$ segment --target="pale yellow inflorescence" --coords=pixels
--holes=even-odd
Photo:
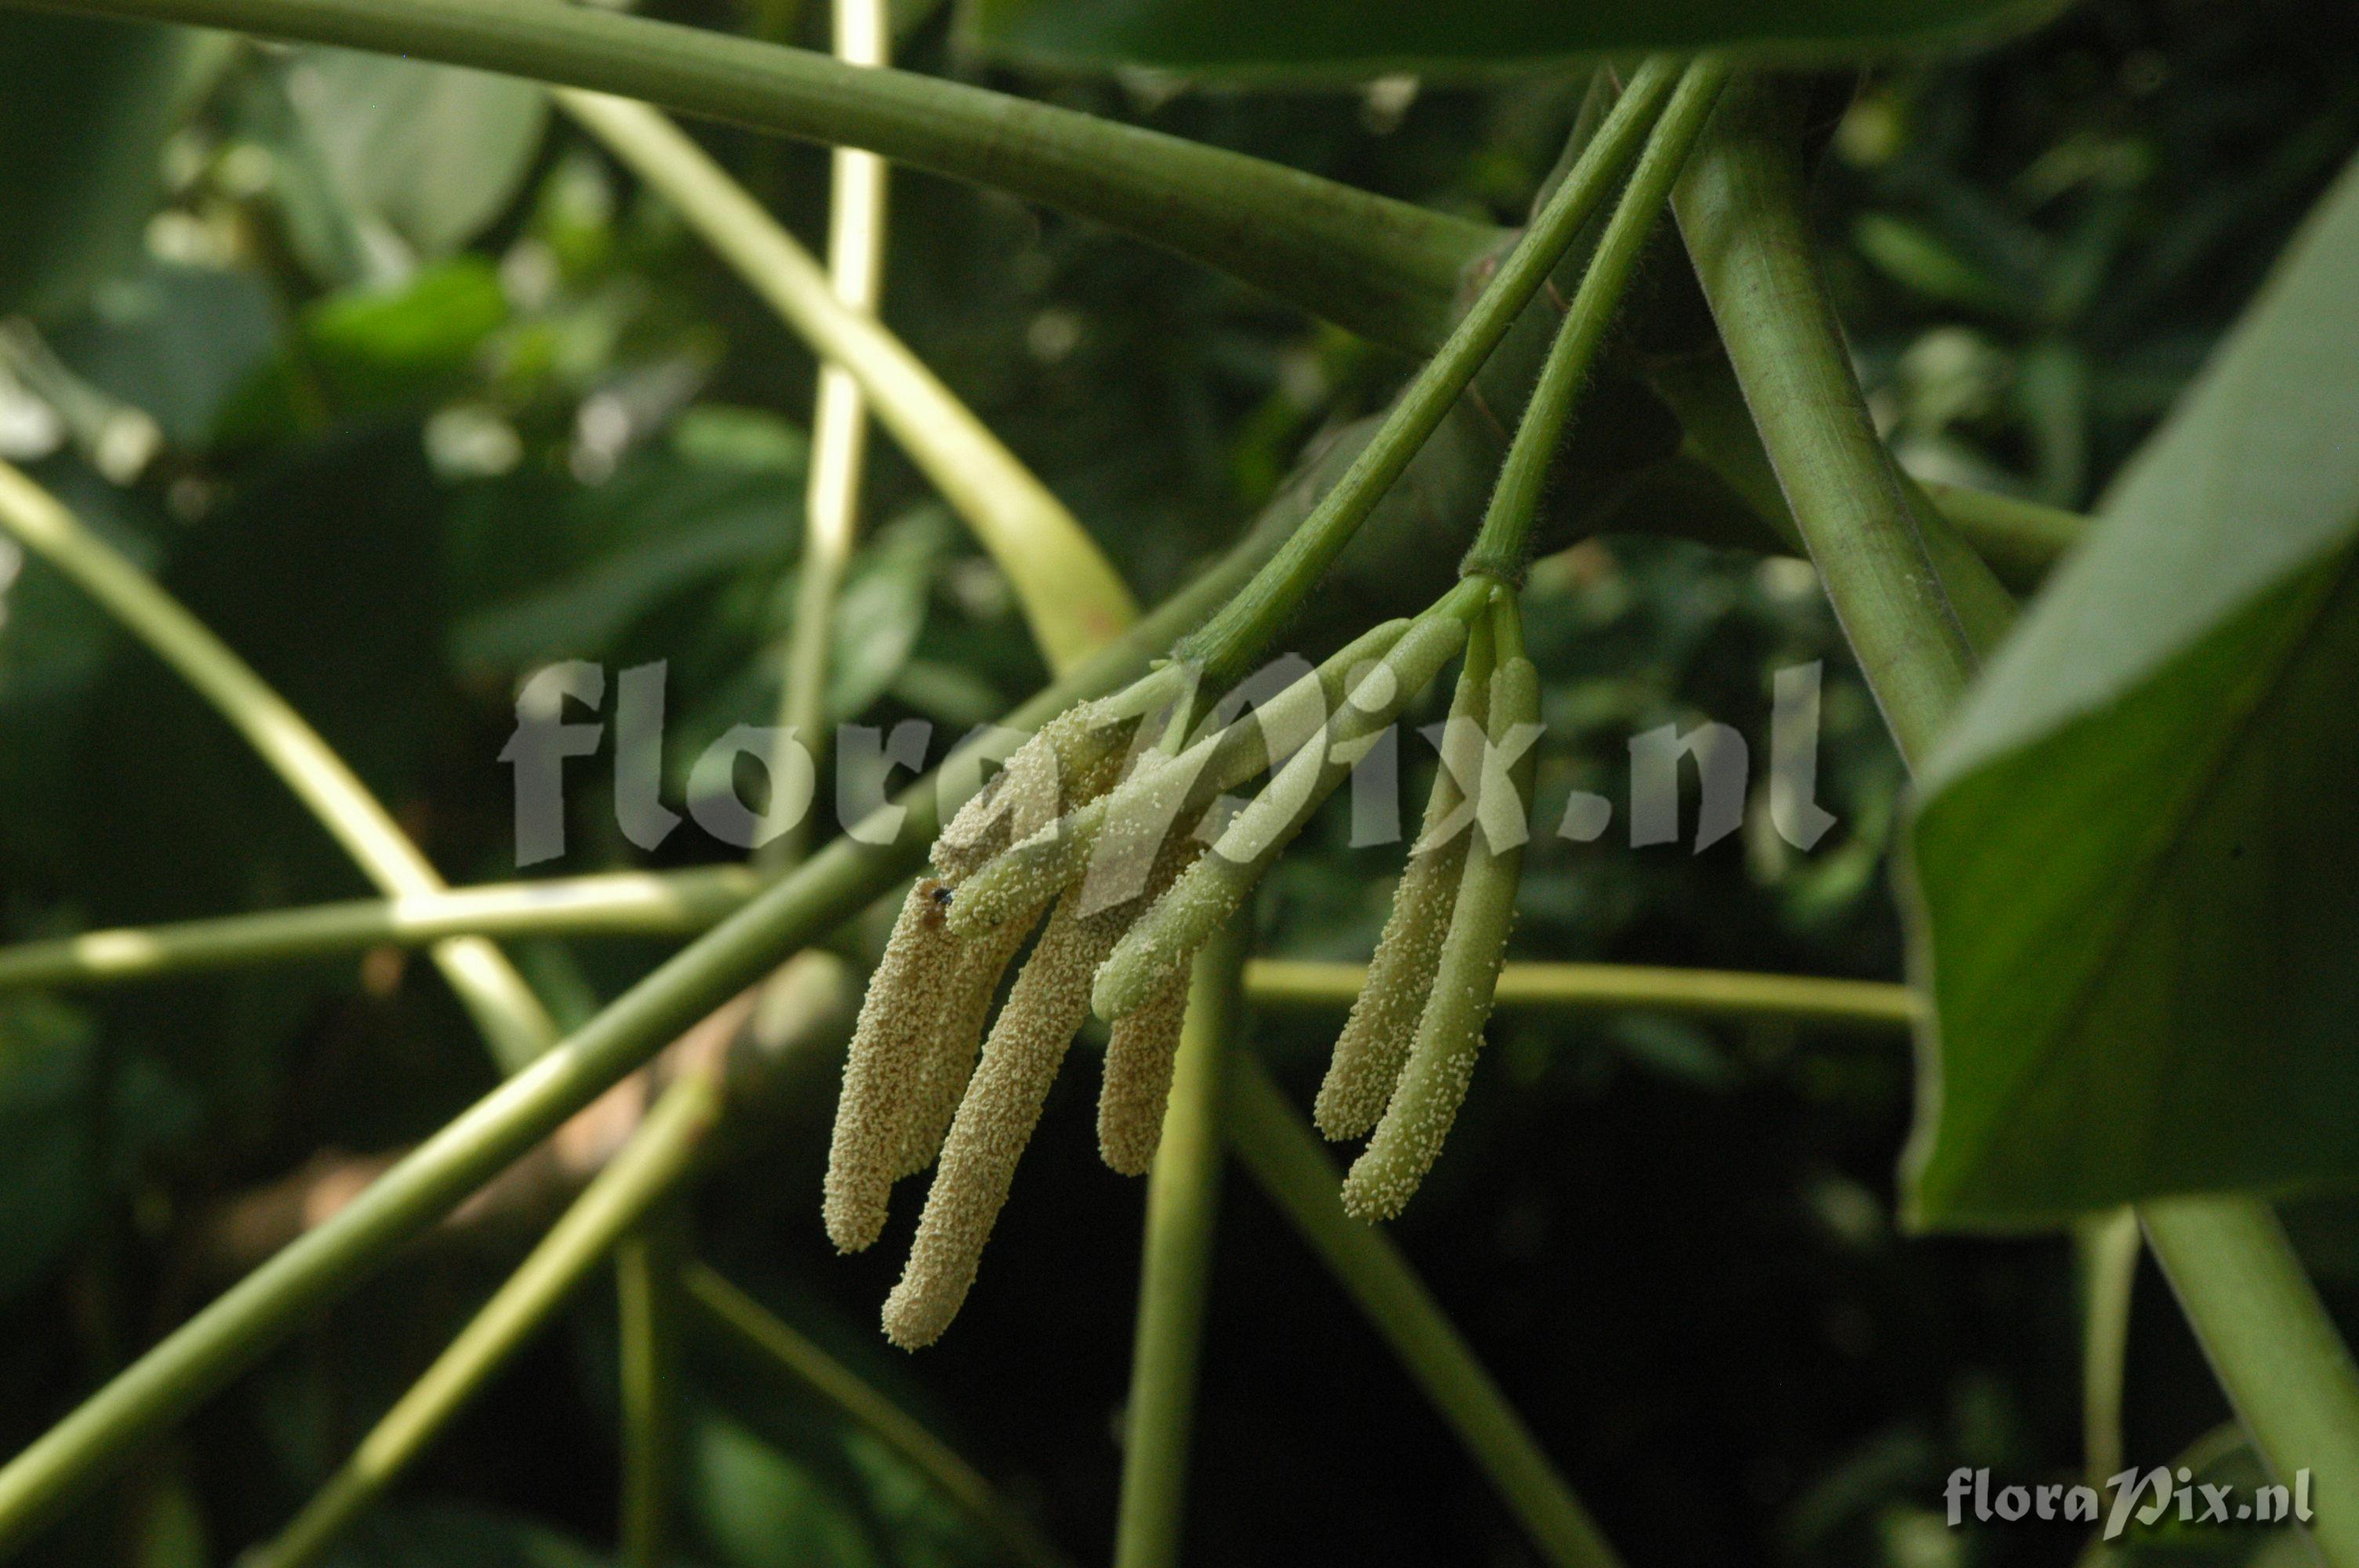
[[[994,1025],[949,1131],[904,1274],[886,1302],[882,1320],[888,1339],[905,1348],[919,1348],[937,1339],[961,1308],[976,1275],[983,1250],[1011,1187],[1016,1166],[1036,1127],[1045,1098],[1074,1035],[1088,1015],[1091,976],[1139,912],[1168,885],[1187,849],[1169,846],[1160,857],[1139,897],[1085,914],[1079,887],[1065,891]]]
[[[1375,1127],[1391,1098],[1433,985],[1472,834],[1463,828],[1437,842],[1433,838],[1465,798],[1459,779],[1473,776],[1470,758],[1446,753],[1424,813],[1419,839],[1413,847],[1364,982],[1333,1049],[1331,1064],[1314,1103],[1314,1122],[1333,1141],[1364,1137]],[[1444,747],[1457,747],[1470,729],[1457,720],[1482,717],[1488,705],[1489,677],[1487,647],[1472,646],[1454,693]]]
[[[1406,1063],[1375,1133],[1347,1174],[1340,1195],[1346,1212],[1364,1220],[1389,1219],[1403,1211],[1436,1160],[1463,1100],[1482,1044],[1509,935],[1523,852],[1523,842],[1501,843],[1492,838],[1489,823],[1519,819],[1529,805],[1532,768],[1528,752],[1502,782],[1516,796],[1507,812],[1486,811],[1472,834],[1435,975]],[[1491,683],[1489,729],[1495,738],[1506,736],[1538,716],[1538,674],[1527,660],[1516,656],[1502,663]]]

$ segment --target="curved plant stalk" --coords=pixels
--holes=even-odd
[[[693,937],[749,903],[760,885],[750,871],[733,865],[663,873],[630,872],[464,888],[417,899],[353,901],[142,928],[117,928],[0,949],[0,991],[37,988],[91,989],[221,970],[344,956],[387,945],[415,946],[456,935],[504,936],[603,935]],[[1510,962],[1501,970],[1499,1007],[1590,1010],[1629,1008],[1712,1016],[1781,1019],[1876,1030],[1907,1028],[1919,1014],[1918,993],[1904,985],[1807,977],[1603,964]],[[1245,968],[1246,993],[1256,1006],[1294,1011],[1348,1007],[1367,982],[1366,965],[1256,957]]]
[[[1233,923],[1199,955],[1193,968],[1186,1013],[1159,1143],[1148,1174],[1146,1223],[1114,1563],[1115,1568],[1167,1568],[1180,1562],[1180,1545],[1222,1162],[1221,1118],[1224,1079],[1241,1018],[1239,985],[1251,921],[1246,917]]]
[[[683,1269],[682,1289],[690,1312],[718,1336],[783,1375],[797,1387],[818,1395],[905,1460],[1019,1562],[1036,1568],[1071,1568],[1068,1560],[972,1465],[918,1421],[810,1340],[785,1324],[708,1265],[693,1261]]]
[[[823,764],[832,608],[850,557],[859,516],[867,443],[867,417],[861,386],[842,366],[829,361],[821,366],[815,396],[804,539],[782,684],[779,727],[783,744],[799,738]],[[828,271],[832,295],[846,309],[875,316],[881,292],[887,200],[887,164],[873,153],[838,146],[832,150]],[[886,64],[890,28],[885,0],[834,0],[834,52],[849,65],[876,67]],[[757,862],[773,871],[799,859],[810,829],[805,816],[757,852]],[[1027,570],[1028,557],[1019,557],[1002,569]]]
[[[900,163],[1038,200],[1201,259],[1362,334],[1417,353],[1430,351],[1447,333],[1462,269],[1496,245],[1497,231],[1238,154],[966,85],[896,70],[863,69],[815,53],[596,7],[478,0],[39,0],[47,8],[206,27],[402,55],[596,91],[800,139],[862,147]]]
[[[2299,1468],[2313,1472],[2320,1503],[2308,1531],[2324,1562],[2335,1568],[2359,1563],[2359,1504],[2348,1489],[2359,1474],[2359,1370],[2273,1212],[2266,1204],[2232,1195],[2152,1200],[2137,1206],[2145,1234],[2253,1444],[2275,1477],[2288,1486]]]
[[[669,1561],[672,1501],[678,1485],[679,1414],[677,1398],[679,1272],[687,1239],[686,1217],[674,1206],[652,1206],[635,1229],[614,1244],[617,1302],[618,1379],[622,1416],[622,1489],[616,1553],[621,1568],[661,1568]],[[668,1185],[678,1185],[687,1175],[685,1165]]]
[[[1810,246],[1798,150],[1768,88],[1748,82],[1742,111],[1724,118],[1707,137],[1678,201],[1682,229],[1766,448],[1829,594],[1904,758],[1913,765],[1928,752],[1971,674],[1968,633],[1940,589],[1903,478],[1872,430]],[[2359,1374],[2266,1203],[2223,1195],[2139,1204],[2139,1218],[2229,1398],[2273,1468],[2312,1468],[2322,1498],[2359,1490]],[[2313,1537],[2334,1568],[2359,1568],[2359,1509],[2321,1519]]]
[[[0,461],[0,525],[91,597],[179,676],[239,733],[380,890],[395,898],[441,895],[448,886],[369,791],[307,722],[229,648],[129,560],[18,470]],[[498,949],[481,937],[454,937],[436,946],[433,958],[476,1022],[502,1070],[513,1072],[540,1054],[556,1039],[557,1028],[537,997]]]
[[[328,1303],[355,1288],[478,1186],[722,1001],[760,979],[788,953],[808,945],[911,871],[937,825],[935,778],[929,775],[865,823],[875,846],[848,836],[832,843],[426,1141],[331,1219],[292,1242],[160,1341],[0,1469],[0,1556],[5,1556],[80,1487],[128,1459],[159,1429],[175,1421]],[[1032,725],[1134,678],[1175,634],[1235,589],[1262,558],[1266,542],[1256,536],[1155,611],[1104,654],[1007,716],[1009,725]]]
[[[1340,1205],[1339,1174],[1312,1131],[1293,1110],[1261,1063],[1247,1051],[1232,1052],[1226,1108],[1228,1135],[1240,1160],[1361,1309],[1499,1492],[1547,1561],[1560,1568],[1616,1568],[1620,1561],[1589,1514],[1548,1459],[1532,1433],[1384,1231],[1350,1218]]]
[[[668,872],[625,871],[458,888],[384,899],[353,900],[141,927],[109,928],[0,948],[0,991],[43,987],[90,989],[220,970],[338,957],[381,946],[422,946],[451,937],[601,935],[692,936],[709,929],[753,898],[760,884],[751,871],[733,864]]]
[[[1495,1006],[1538,1011],[1643,1010],[1706,1017],[1792,1021],[1878,1032],[1906,1032],[1921,1015],[1921,1004],[1914,989],[1905,985],[1809,977],[1605,964],[1509,962],[1501,968]],[[1350,1006],[1366,979],[1366,968],[1351,963],[1261,958],[1250,961],[1245,973],[1246,996],[1257,1007],[1288,1011],[1329,1010]]]
[[[822,266],[686,134],[647,105],[589,93],[560,92],[558,102],[633,172],[681,212],[685,220],[816,351],[859,384],[884,426],[1006,571],[1052,670],[1064,673],[1129,624],[1137,610],[1125,586],[1074,517],[895,336],[868,314],[839,300]]]
[[[1781,98],[1756,79],[1734,90],[1681,181],[1677,204],[1681,229],[1748,406],[1796,524],[1905,759],[1919,763],[1972,677],[1976,661],[1958,611],[1944,589],[1908,487],[1878,438],[1854,375],[1841,327],[1815,263],[1802,207],[1797,134]]]
[[[552,1316],[572,1292],[690,1170],[718,1122],[723,1098],[716,1073],[692,1070],[668,1087],[629,1142],[588,1186],[537,1247],[277,1538],[246,1556],[245,1568],[302,1568],[318,1562],[352,1522],[379,1499],[509,1358]],[[631,1399],[630,1368],[625,1368],[625,1399]]]
[[[2082,1327],[2082,1424],[2084,1480],[2098,1488],[2125,1467],[2122,1413],[2135,1281],[2144,1250],[2136,1212],[2126,1207],[2083,1218],[2075,1228],[2074,1244]]]

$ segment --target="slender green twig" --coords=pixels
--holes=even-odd
[[[517,1349],[538,1331],[616,1244],[679,1179],[705,1142],[721,1111],[721,1092],[712,1074],[686,1074],[666,1090],[624,1150],[603,1169],[506,1282],[276,1540],[249,1555],[245,1568],[301,1568],[317,1562],[348,1526],[379,1499]]]
[[[1921,1018],[1922,1005],[1914,990],[1903,985],[1793,976],[1599,964],[1509,962],[1501,970],[1495,1003],[1501,1008],[1660,1011],[1712,1017],[1781,1019],[1881,1031],[1907,1029]],[[1246,997],[1256,1006],[1286,1010],[1347,1007],[1358,994],[1368,971],[1357,964],[1255,958],[1245,968]]]
[[[1691,68],[1683,77],[1677,62],[1657,56],[1643,65],[1571,171],[1559,184],[1466,314],[1396,400],[1376,433],[1260,575],[1179,649],[1180,657],[1203,671],[1215,690],[1241,676],[1272,632],[1288,619],[1433,433],[1653,133],[1684,140],[1710,112],[1721,78],[1712,67]]]
[[[1498,232],[1257,159],[1044,104],[904,71],[856,68],[826,56],[596,7],[491,0],[34,0],[42,8],[180,23],[391,53],[580,87],[796,138],[866,148],[905,165],[1006,191],[1101,222],[1217,266],[1364,335],[1422,353],[1446,333],[1462,269],[1497,243]]]
[[[2317,1478],[2317,1516],[2308,1530],[2323,1560],[2334,1568],[2359,1564],[2359,1500],[2349,1488],[2359,1475],[2359,1370],[2277,1220],[2267,1205],[2231,1195],[2151,1200],[2137,1208],[2147,1236],[2216,1374],[2262,1458],[2280,1482],[2290,1485],[2296,1470],[2310,1469]]]
[[[1613,1568],[1620,1560],[1526,1425],[1384,1230],[1349,1218],[1338,1196],[1340,1176],[1311,1130],[1289,1106],[1259,1061],[1246,1051],[1232,1052],[1226,1108],[1231,1142],[1251,1174],[1305,1238],[1380,1334],[1491,1481],[1548,1561],[1560,1568]]]
[[[756,1362],[777,1369],[795,1384],[816,1394],[898,1454],[1019,1561],[1037,1568],[1071,1568],[1067,1559],[968,1462],[918,1421],[807,1337],[795,1331],[705,1263],[692,1262],[683,1270],[683,1291],[692,1313],[723,1338],[749,1353]]]
[[[1142,1270],[1114,1560],[1115,1568],[1165,1568],[1180,1561],[1180,1537],[1222,1162],[1221,1113],[1224,1079],[1241,1012],[1238,989],[1251,920],[1234,920],[1197,958],[1159,1143],[1149,1173]]]
[[[825,359],[860,385],[886,427],[1006,571],[1052,670],[1068,670],[1134,620],[1137,610],[1125,586],[1072,514],[902,342],[864,309],[849,307],[837,297],[824,268],[683,132],[645,104],[568,91],[557,96],[571,114],[678,211],[703,240]]]
[[[750,871],[727,866],[669,873],[621,873],[458,889],[445,894],[394,901],[357,901],[148,927],[114,929],[0,949],[0,991],[39,987],[94,988],[222,969],[316,959],[387,945],[417,946],[452,935],[615,935],[691,936],[707,930],[751,900],[759,886]],[[1510,963],[1503,968],[1497,1004],[1503,1007],[1633,1008],[1903,1029],[1919,1016],[1916,992],[1899,984],[1603,964]],[[1366,981],[1365,966],[1339,962],[1255,958],[1246,968],[1246,992],[1256,1005],[1289,1009],[1346,1007]]]
[[[636,1228],[614,1242],[614,1254],[617,1292],[618,1381],[622,1419],[622,1489],[616,1554],[622,1568],[660,1568],[669,1561],[672,1500],[678,1485],[679,1418],[678,1397],[679,1290],[687,1220],[675,1205],[652,1206]],[[686,1176],[685,1166],[666,1184],[676,1185]]]
[[[857,530],[867,441],[867,416],[861,386],[842,365],[822,363],[815,395],[803,544],[779,702],[780,744],[803,744],[819,762],[824,759],[827,687],[834,603]],[[887,196],[887,164],[873,153],[838,146],[832,151],[828,273],[832,294],[846,309],[875,315],[881,290]],[[850,64],[871,67],[886,65],[890,30],[883,0],[836,0],[833,9],[834,53]],[[791,824],[756,853],[756,863],[774,871],[798,860],[810,834],[808,818]]]
[[[1772,89],[1754,81],[1705,140],[1678,198],[1682,230],[1769,457],[1841,622],[1872,684],[1897,744],[1912,767],[1929,750],[1962,692],[1972,665],[1968,635],[1929,557],[1908,484],[1874,436],[1810,249],[1796,138]],[[2273,1468],[2316,1470],[2323,1498],[2359,1488],[2359,1375],[2267,1206],[2250,1197],[2212,1196],[2138,1205],[2147,1236],[2231,1400]],[[2359,1568],[2359,1509],[2321,1521],[2315,1539],[2337,1568]]]
[[[1588,373],[1688,157],[1727,78],[1726,67],[1709,59],[1691,65],[1672,104],[1644,149],[1577,288],[1513,438],[1476,540],[1462,565],[1462,572],[1485,574],[1509,584],[1520,584],[1531,527],[1546,481]]]
[[[759,888],[752,871],[727,864],[670,872],[614,872],[452,889],[386,899],[354,900],[142,927],[111,928],[0,948],[0,992],[38,987],[93,988],[244,967],[318,959],[388,945],[418,947],[455,936],[615,935],[692,936],[708,929],[745,904]]]
[[[150,1435],[183,1414],[330,1302],[358,1286],[414,1238],[560,1123],[709,1011],[909,872],[939,822],[935,780],[923,778],[864,826],[876,845],[850,835],[831,844],[695,944],[657,969],[578,1031],[443,1127],[328,1221],[304,1234],[189,1319],[0,1469],[0,1556],[6,1555],[80,1487],[131,1456]],[[1031,725],[1135,677],[1151,655],[1238,586],[1262,558],[1266,542],[1254,537],[1086,666],[1020,707],[1006,722]]]
[[[440,895],[447,885],[371,793],[307,722],[239,657],[136,566],[15,467],[0,461],[0,526],[88,594],[186,682],[239,733],[380,890],[392,897]],[[456,937],[435,946],[434,960],[475,1020],[503,1070],[514,1071],[546,1049],[558,1031],[538,1000],[497,948],[480,937]]]

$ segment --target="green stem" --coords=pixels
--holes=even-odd
[[[1006,573],[1052,671],[1067,671],[1133,622],[1137,609],[1125,585],[1074,516],[903,343],[870,314],[840,299],[825,269],[685,133],[646,105],[585,92],[560,92],[558,101],[578,122],[663,199],[829,363],[840,367],[874,406],[877,418]],[[851,535],[835,522],[856,503],[856,489],[847,485],[828,498],[828,534],[815,557],[807,552],[801,590],[808,596],[839,578]],[[813,484],[844,437],[848,414],[839,406],[833,424],[814,432]],[[826,622],[798,598],[798,636],[824,637]],[[839,477],[850,478],[859,453],[838,451]],[[810,526],[820,528],[822,514],[814,509]]]
[[[1241,1014],[1238,987],[1252,921],[1243,916],[1230,924],[1198,957],[1159,1145],[1149,1171],[1139,1309],[1136,1319],[1133,1368],[1125,1428],[1123,1476],[1114,1560],[1115,1568],[1169,1568],[1180,1562],[1188,1465],[1220,1183],[1223,1082]]]
[[[1333,559],[1430,437],[1631,162],[1660,114],[1669,135],[1680,135],[1679,124],[1708,114],[1720,79],[1710,67],[1691,68],[1683,79],[1676,63],[1658,56],[1643,65],[1574,168],[1552,192],[1471,308],[1395,402],[1376,432],[1260,575],[1179,650],[1180,657],[1201,669],[1215,689],[1232,683],[1315,586]]]
[[[1914,770],[1962,696],[1973,667],[1967,635],[1936,574],[1907,482],[1874,436],[1810,249],[1796,140],[1769,89],[1748,82],[1699,152],[1677,200],[1681,226],[1762,439],[1845,633],[1875,689],[1893,738]],[[2359,1488],[2359,1376],[2267,1205],[2247,1197],[2210,1196],[2139,1205],[2149,1239],[2231,1400],[2273,1467],[2316,1469],[2326,1498]],[[2359,1509],[2321,1521],[2316,1540],[2337,1568],[2359,1568]]]
[[[970,1464],[918,1421],[814,1343],[784,1323],[707,1265],[691,1261],[683,1271],[685,1303],[710,1328],[764,1365],[777,1369],[799,1387],[818,1395],[906,1461],[973,1520],[998,1540],[1013,1558],[1035,1568],[1071,1568],[1066,1558]]]
[[[628,1143],[584,1191],[511,1276],[276,1540],[249,1555],[245,1568],[303,1568],[318,1560],[351,1523],[377,1501],[509,1358],[539,1330],[608,1252],[689,1170],[717,1120],[723,1098],[712,1076],[691,1072],[668,1088]]]
[[[1232,1054],[1227,1109],[1232,1144],[1254,1178],[1302,1235],[1384,1338],[1495,1486],[1548,1561],[1559,1568],[1611,1568],[1620,1561],[1586,1510],[1545,1455],[1533,1434],[1383,1230],[1349,1218],[1338,1196],[1340,1177],[1313,1132],[1292,1109],[1258,1060],[1241,1050]]]
[[[1752,415],[1797,526],[1903,755],[1913,765],[1921,761],[1972,677],[1975,662],[1964,628],[1943,587],[1904,481],[1875,432],[1814,256],[1803,203],[1803,176],[1788,94],[1753,78],[1734,89],[1680,182],[1676,204],[1682,232]]]
[[[651,1208],[636,1230],[620,1238],[614,1249],[617,1293],[618,1383],[621,1413],[622,1496],[619,1516],[617,1560],[622,1568],[661,1568],[669,1559],[671,1500],[677,1489],[679,1412],[677,1398],[679,1277],[686,1240],[686,1217],[676,1203]],[[683,1162],[669,1184],[677,1185],[690,1167]]]
[[[2084,1478],[2097,1487],[2124,1467],[2122,1417],[2134,1286],[2143,1249],[2136,1213],[2126,1207],[2084,1217],[2076,1227],[2074,1238],[2082,1323],[2082,1422]]]
[[[2145,1232],[2216,1374],[2260,1455],[2280,1483],[2291,1486],[2296,1470],[2308,1469],[2319,1477],[2317,1514],[2308,1530],[2323,1560],[2337,1568],[2359,1563],[2359,1499],[2351,1489],[2359,1474],[2359,1371],[2274,1214],[2266,1205],[2238,1197],[2204,1196],[2156,1200],[2138,1206]]]
[[[868,420],[861,385],[838,363],[822,362],[815,395],[803,541],[779,706],[780,745],[806,745],[818,767],[825,762],[828,682],[834,606],[857,531],[867,443]],[[887,163],[875,154],[839,146],[832,151],[828,273],[831,297],[848,310],[875,316],[881,291],[887,197]],[[851,65],[875,67],[886,64],[890,30],[883,0],[836,0],[833,9],[834,53]],[[756,853],[756,863],[774,872],[801,859],[811,827],[806,813]]]
[[[1462,268],[1496,243],[1496,231],[1234,153],[977,88],[897,70],[863,69],[815,53],[594,7],[495,0],[35,0],[40,8],[186,24],[374,50],[580,87],[800,139],[861,147],[911,167],[996,189],[1108,224],[1225,270],[1356,332],[1412,351],[1427,351],[1445,335]]]
[[[1712,1017],[1778,1019],[1882,1031],[1905,1031],[1921,1020],[1922,1007],[1914,990],[1903,985],[1778,975],[1595,964],[1509,962],[1502,968],[1496,996],[1497,1007],[1544,1010],[1637,1009]],[[1257,1006],[1287,1010],[1345,1008],[1358,996],[1368,971],[1357,964],[1256,958],[1245,969],[1246,996]]]
[[[141,927],[111,928],[0,949],[0,992],[38,987],[94,988],[224,969],[345,955],[382,945],[427,946],[451,937],[595,935],[695,935],[745,904],[759,887],[751,871],[725,864],[674,872],[617,872],[462,888],[385,900],[358,900]]]
[[[173,1422],[335,1299],[352,1291],[490,1177],[696,1021],[910,873],[938,824],[934,780],[929,776],[865,824],[878,845],[848,836],[831,844],[692,946],[656,969],[584,1026],[443,1127],[329,1220],[302,1235],[175,1330],[0,1469],[0,1558],[81,1487],[132,1456],[157,1430]],[[1021,707],[1004,722],[1033,726],[1078,701],[1117,689],[1177,633],[1234,590],[1261,557],[1262,541],[1251,539],[1093,661]]]
[[[1462,566],[1463,574],[1483,573],[1512,585],[1521,583],[1529,535],[1548,477],[1587,375],[1671,190],[1728,76],[1724,66],[1704,59],[1694,64],[1647,146],[1600,240],[1551,347],[1511,446],[1475,542]]]
[[[232,726],[345,850],[367,878],[391,898],[442,894],[447,885],[376,799],[310,726],[238,656],[136,567],[18,470],[0,461],[0,523],[28,549],[74,583],[151,650]],[[512,1072],[540,1054],[556,1037],[557,1028],[538,999],[498,949],[481,938],[462,936],[436,946],[435,962],[471,1012],[502,1069]]]

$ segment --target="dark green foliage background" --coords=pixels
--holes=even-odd
[[[497,83],[462,84],[434,111],[478,136],[458,178],[337,155],[303,75],[378,68],[300,53],[213,58],[195,120],[170,142],[146,256],[49,303],[32,352],[0,361],[57,414],[56,449],[32,470],[138,557],[321,727],[457,882],[509,876],[505,740],[514,681],[546,659],[670,660],[672,801],[697,751],[734,722],[767,722],[791,579],[811,361],[695,243],[560,124],[536,136]],[[1633,1563],[2066,1563],[2082,1543],[2062,1530],[1953,1537],[1932,1512],[1952,1465],[2066,1480],[2078,1462],[2078,1357],[2065,1248],[1897,1238],[1891,1173],[1909,1112],[1910,1064],[1897,1041],[1634,1017],[1502,1021],[1451,1152],[1397,1234]],[[2083,506],[2187,378],[2359,133],[2359,27],[2322,6],[2104,0],[1995,55],[1880,73],[1828,130],[1822,230],[1874,402],[1922,470]],[[489,1083],[480,1047],[427,964],[377,960],[72,998],[0,999],[0,1447],[16,1448],[212,1287],[196,1246],[218,1204],[329,1149],[380,1151],[429,1130]],[[1406,367],[1186,264],[1009,200],[908,176],[897,184],[888,318],[1081,515],[1146,599],[1231,536],[1321,427],[1378,406]],[[1900,951],[1885,866],[1900,772],[1807,572],[1690,546],[1609,539],[1542,561],[1531,591],[1534,653],[1549,679],[1542,820],[1576,787],[1623,796],[1631,733],[1720,719],[1766,750],[1771,671],[1829,661],[1824,798],[1842,825],[1806,857],[1754,830],[1700,853],[1542,840],[1527,866],[1518,954],[1894,978]],[[699,1236],[715,1261],[934,1421],[1083,1562],[1109,1544],[1140,1195],[1095,1162],[1087,1048],[1056,1094],[970,1306],[944,1345],[909,1360],[873,1328],[910,1221],[869,1257],[835,1260],[816,1224],[825,1104],[802,1105],[698,1196]],[[209,714],[38,567],[24,566],[0,599],[0,927],[7,940],[360,893],[353,873]],[[1273,1213],[1237,1180],[1219,1242],[1190,1547],[1204,1563],[1522,1563],[1528,1549],[1442,1428]],[[221,1563],[280,1523],[488,1290],[521,1243],[426,1251],[272,1361],[38,1551],[43,1562]],[[608,1543],[614,1478],[611,1306],[597,1290],[457,1430],[350,1551],[355,1563],[571,1563]],[[695,1367],[691,1552],[726,1567],[979,1562],[981,1548],[902,1470],[745,1369],[706,1356]],[[1147,98],[1009,80],[1006,83],[1485,218],[1512,220],[1556,154],[1575,95],[1555,83],[1425,92],[1405,105],[1352,95]],[[964,729],[1040,681],[1003,582],[883,442],[838,657],[838,712]],[[1361,958],[1382,921],[1393,858],[1351,849],[1335,812],[1286,860],[1261,903],[1264,953]],[[2134,1337],[2130,1454],[2161,1463],[2224,1412],[2152,1277]],[[566,871],[717,860],[727,850],[686,826],[652,858],[622,840],[597,767],[579,768]],[[576,1016],[646,970],[648,944],[520,945],[527,973]],[[711,144],[804,235],[823,228],[823,157],[716,134]],[[1286,1020],[1255,1039],[1305,1100],[1333,1023]],[[919,68],[956,71],[940,16],[913,16],[904,52]],[[2348,1241],[2332,1216],[2307,1220],[2331,1292],[2347,1292]]]

